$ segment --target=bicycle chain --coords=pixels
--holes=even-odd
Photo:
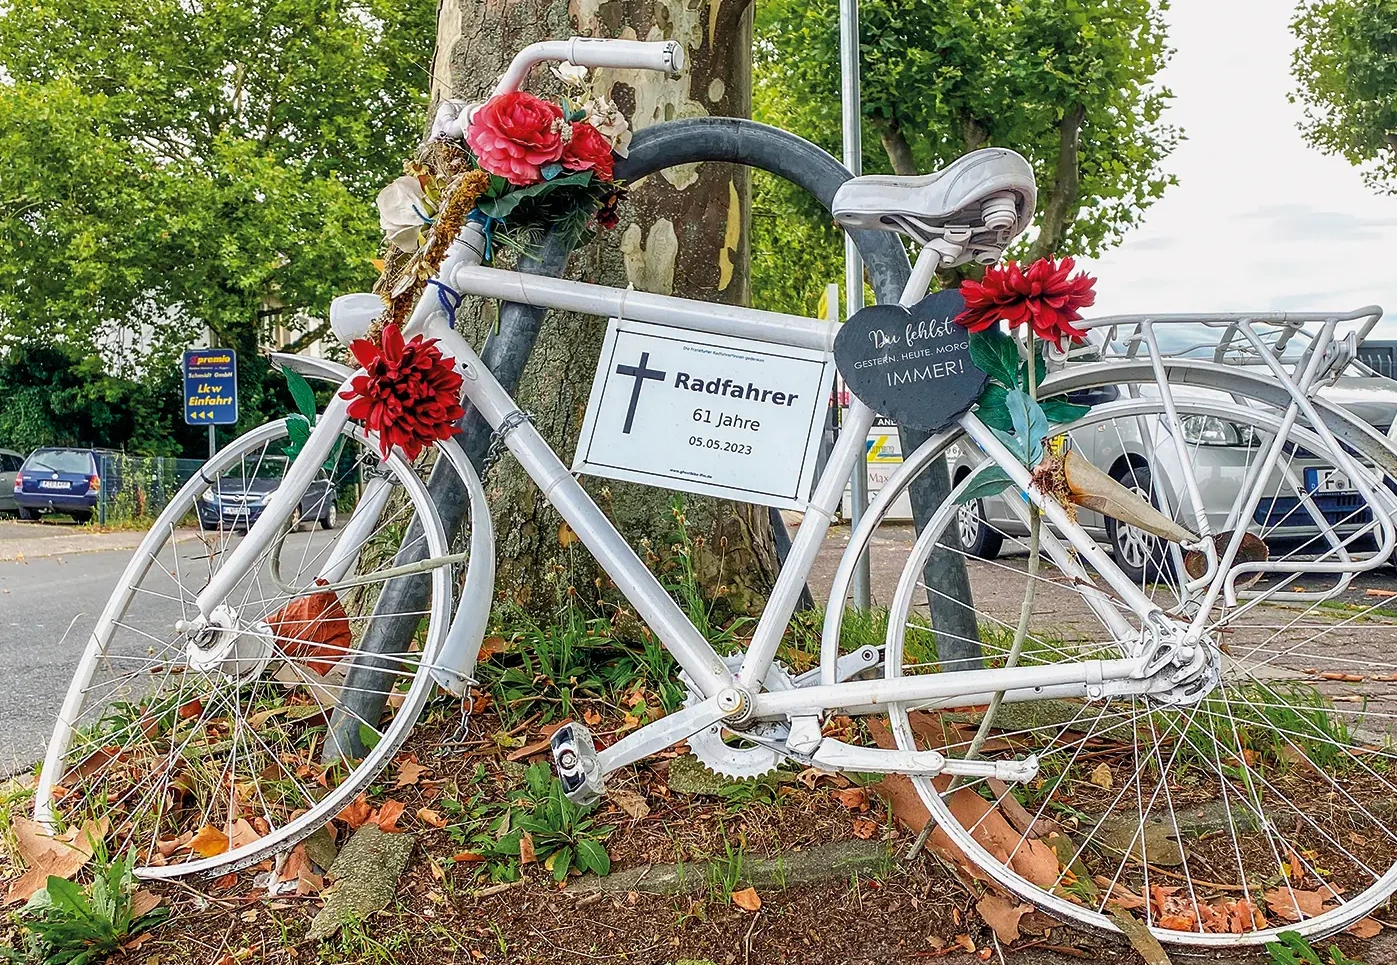
[[[492,469],[507,448],[505,439],[508,434],[520,425],[527,423],[531,425],[535,424],[534,415],[517,409],[505,417],[498,428],[491,433],[490,440],[482,465],[480,477],[483,486]]]

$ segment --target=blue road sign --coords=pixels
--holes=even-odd
[[[186,423],[193,425],[231,425],[238,421],[237,375],[236,354],[232,349],[194,349],[185,351],[183,358],[184,387],[184,414]]]

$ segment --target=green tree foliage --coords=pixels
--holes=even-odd
[[[860,4],[865,171],[916,175],[938,169],[970,150],[992,145],[1012,147],[1033,162],[1039,185],[1037,230],[1020,255],[1031,259],[1047,253],[1094,255],[1118,242],[1174,180],[1160,166],[1181,135],[1160,119],[1170,93],[1153,80],[1170,55],[1162,14],[1167,0],[867,0]],[[758,8],[755,110],[759,118],[788,127],[838,155],[840,129],[838,0],[768,0]],[[754,248],[799,250],[802,262],[819,250],[829,262],[798,299],[789,295],[789,268],[754,264],[754,292],[789,310],[818,297],[819,286],[838,278],[839,249],[820,222],[806,219],[806,228],[784,227],[764,240],[765,222],[755,221]],[[759,217],[766,201],[779,202],[783,195],[762,189],[753,205]]]
[[[256,313],[266,297],[279,299],[294,317],[323,317],[333,295],[370,285],[378,236],[372,196],[396,172],[422,132],[436,9],[431,0],[47,0],[36,4],[6,3],[0,21],[0,253],[0,344],[69,344],[85,356],[115,357],[115,332],[134,330],[151,349],[151,364],[167,363],[207,324],[222,342],[251,356],[262,344]]]
[[[1342,156],[1355,165],[1363,165],[1365,179],[1370,186],[1385,193],[1397,193],[1397,0],[1320,0],[1301,6],[1291,24],[1298,41],[1291,65],[1300,88],[1290,99],[1304,103],[1305,119],[1301,126],[1307,140],[1322,151]]]

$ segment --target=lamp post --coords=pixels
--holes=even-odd
[[[846,168],[856,176],[860,175],[862,166],[858,5],[857,0],[840,0],[840,42],[843,161]],[[844,244],[845,256],[846,317],[851,317],[864,306],[863,265],[859,252],[851,236],[845,232]],[[856,529],[867,507],[867,464],[866,455],[854,465],[850,486],[851,524]],[[869,558],[865,552],[858,560],[852,582],[855,607],[866,610],[871,604]]]

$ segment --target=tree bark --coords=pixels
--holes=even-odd
[[[1080,185],[1080,132],[1085,113],[1084,105],[1075,104],[1065,114],[1059,124],[1059,153],[1052,191],[1043,209],[1040,232],[1030,247],[1026,260],[1029,265],[1040,258],[1052,255],[1061,241],[1067,225],[1073,221],[1079,207],[1078,196]]]
[[[909,143],[896,122],[891,120],[882,120],[877,123],[880,139],[895,174],[901,176],[914,176],[920,173]]]
[[[518,50],[538,40],[581,35],[682,42],[690,65],[679,80],[648,71],[597,70],[594,86],[617,103],[636,130],[673,118],[709,115],[750,117],[751,7],[740,0],[706,2],[615,0],[522,0],[486,3],[441,0],[431,110],[442,97],[481,100]],[[748,302],[750,175],[744,167],[704,163],[671,170],[632,185],[620,225],[574,255],[567,275],[598,283],[733,304]],[[610,588],[589,557],[567,539],[560,518],[512,460],[496,465],[487,482],[498,535],[498,586],[516,603],[543,615],[556,609],[571,586],[591,598]],[[591,316],[553,313],[546,320],[515,397],[566,462],[576,445],[606,323]],[[722,597],[729,610],[745,614],[759,609],[776,571],[775,550],[766,508],[684,494],[687,531],[701,538],[696,556],[699,578],[710,598]],[[585,477],[583,483],[624,534],[666,556],[677,529],[670,492]],[[465,335],[479,343],[494,324],[494,305],[475,304],[458,316]],[[558,91],[552,76],[542,67],[531,77],[531,89],[544,95]]]

